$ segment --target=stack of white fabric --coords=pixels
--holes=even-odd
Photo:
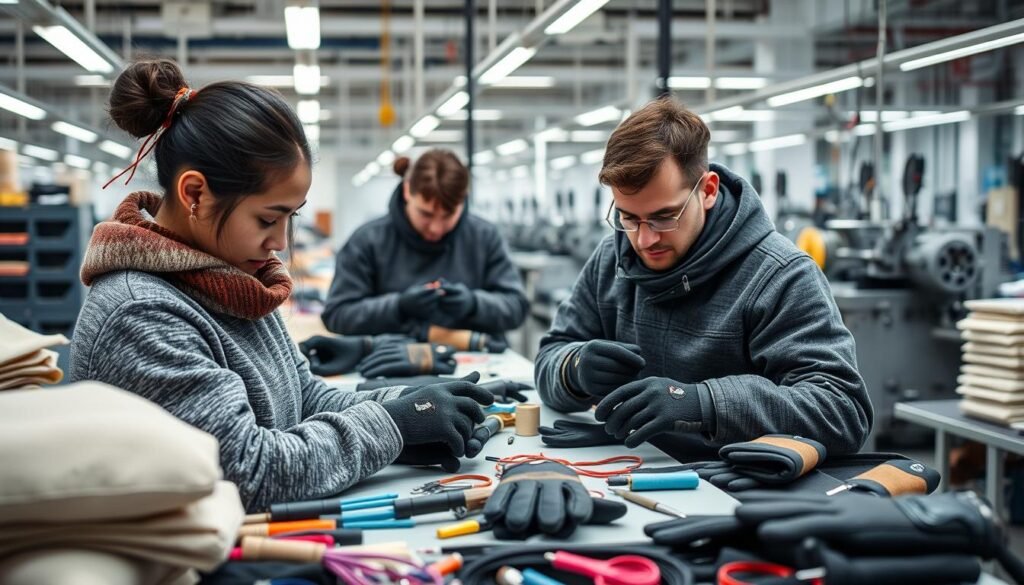
[[[49,384],[56,384],[62,380],[64,374],[57,366],[58,354],[47,348],[68,343],[68,339],[61,334],[42,335],[27,329],[0,314],[0,390],[31,387]]]
[[[965,306],[972,311],[967,318],[957,323],[963,338],[963,363],[958,381],[957,392],[963,396],[960,405],[962,411],[967,415],[1018,428],[1024,428],[1024,299],[988,299],[968,301]]]

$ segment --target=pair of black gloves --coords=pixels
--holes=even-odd
[[[756,551],[778,562],[796,565],[798,569],[824,567],[829,585],[869,583],[876,585],[907,585],[976,581],[979,569],[976,558],[997,559],[1018,583],[1024,582],[1024,564],[1009,552],[1004,529],[986,502],[971,492],[954,492],[928,496],[912,495],[886,498],[847,492],[833,497],[823,495],[773,492],[750,492],[733,516],[695,516],[647,525],[644,530],[657,543],[693,554],[728,547]],[[806,553],[803,558],[793,558],[802,549]]]
[[[298,349],[309,359],[311,373],[321,376],[339,375],[356,370],[366,378],[411,376],[425,374],[451,374],[456,370],[453,347],[443,344],[419,343],[413,339],[399,335],[357,336],[321,336],[317,335],[301,342]]]
[[[569,392],[582,400],[601,399],[594,414],[598,421],[602,421],[607,434],[631,449],[662,433],[673,431],[693,432],[706,431],[705,419],[697,385],[684,383],[664,377],[649,377],[637,379],[646,364],[638,345],[605,340],[591,340],[569,353],[562,364],[562,379]]]
[[[472,290],[463,283],[454,283],[442,278],[434,282],[423,284],[414,285],[399,293],[398,306],[403,317],[431,321],[439,312],[455,320],[461,320],[469,317],[475,313],[477,308],[477,300]]]

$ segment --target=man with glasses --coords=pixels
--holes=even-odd
[[[649,440],[680,458],[702,459],[721,446],[776,433],[816,438],[833,454],[857,452],[869,433],[873,414],[863,380],[857,370],[853,338],[843,323],[824,276],[811,259],[776,231],[750,184],[723,166],[706,162],[710,132],[701,118],[671,99],[658,99],[631,115],[610,135],[599,179],[612,190],[613,202],[606,219],[616,232],[604,239],[581,271],[570,298],[560,306],[550,330],[541,341],[535,377],[544,402],[565,413],[593,408],[608,433],[632,448]]]

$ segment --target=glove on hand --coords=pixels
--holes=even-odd
[[[464,284],[460,283],[453,283],[442,280],[442,285],[440,290],[444,292],[440,302],[440,310],[450,317],[456,320],[461,320],[467,318],[477,311],[477,301],[475,296],[471,289]]]
[[[338,375],[352,371],[359,362],[369,352],[373,345],[372,338],[363,336],[326,336],[316,335],[298,344],[301,353],[308,359],[311,373],[320,376],[329,376]]]
[[[570,390],[578,394],[604,397],[621,386],[634,380],[646,365],[640,346],[605,340],[591,340],[578,348],[567,356],[563,367]]]
[[[496,402],[508,404],[514,401],[525,402],[529,399],[520,391],[533,389],[531,385],[505,380],[494,380],[479,384],[479,386],[488,390],[494,395]]]
[[[508,342],[501,339],[493,337],[487,333],[477,332],[471,332],[468,351],[473,351],[489,353],[503,353],[508,347]]]
[[[398,306],[402,315],[407,318],[428,319],[438,310],[443,294],[439,288],[428,288],[427,285],[419,284],[408,288],[399,295]]]
[[[702,430],[703,416],[697,386],[693,384],[684,384],[667,378],[649,377],[626,384],[610,393],[598,405],[594,415],[597,420],[605,422],[605,432],[623,441],[627,447],[634,448],[659,434],[672,431],[695,432]]]
[[[452,374],[456,368],[453,349],[449,346],[424,343],[414,343],[410,344],[389,344],[375,350],[358,364],[357,368],[362,375],[368,378],[413,376],[419,374]]]
[[[572,534],[579,525],[586,523],[609,523],[627,513],[623,503],[600,499],[592,499],[576,473],[564,465],[553,462],[543,462],[538,464],[520,464],[506,469],[498,486],[485,504],[484,517],[494,526],[495,536],[502,539],[524,539],[532,534],[542,533],[558,538],[565,538]]]
[[[610,445],[618,445],[623,443],[605,432],[604,425],[600,424],[580,422],[563,419],[554,421],[553,427],[539,426],[542,442],[549,447],[557,448],[584,447]]]
[[[398,398],[381,403],[398,427],[403,440],[404,447],[401,457],[406,463],[417,450],[410,451],[409,447],[440,443],[452,455],[459,458],[465,454],[465,444],[472,435],[474,424],[483,422],[484,414],[479,405],[494,403],[490,393],[477,387],[475,383],[480,378],[477,372],[460,380],[408,389]]]

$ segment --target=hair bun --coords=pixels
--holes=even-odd
[[[120,74],[115,81],[110,95],[109,114],[114,123],[130,135],[140,138],[153,133],[159,128],[166,116],[179,89],[187,84],[182,71],[175,61],[168,59],[148,59],[132,62]]]
[[[396,174],[401,177],[404,177],[410,166],[411,161],[409,157],[403,156],[396,159],[393,164],[393,169]]]

